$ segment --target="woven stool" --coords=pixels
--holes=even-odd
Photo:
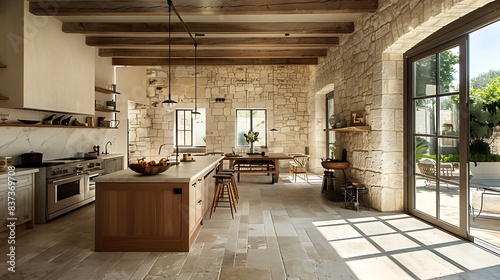
[[[215,193],[213,199],[210,215],[209,219],[217,207],[223,207],[218,205],[220,201],[221,202],[228,202],[230,206],[225,206],[230,208],[233,220],[234,218],[233,208],[236,213],[236,208],[231,183],[232,179],[232,175],[228,174],[220,174],[218,173],[213,176],[216,180],[216,184]],[[227,193],[228,200],[221,200],[225,197],[224,193]]]

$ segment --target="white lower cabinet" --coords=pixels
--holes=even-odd
[[[0,231],[8,230],[8,225],[13,221],[15,221],[16,225],[26,224],[27,228],[33,228],[34,220],[34,173],[30,173],[26,174],[13,176],[15,184],[15,196],[9,195],[8,175],[1,174],[0,179]],[[12,198],[9,201],[9,196]],[[15,219],[8,219],[15,217]]]

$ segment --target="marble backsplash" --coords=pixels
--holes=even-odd
[[[36,127],[0,126],[0,156],[12,156],[14,165],[21,164],[19,155],[31,151],[39,152],[43,153],[43,160],[72,157],[78,152],[91,152],[94,145],[99,145],[103,152],[107,141],[114,143],[117,136],[117,130],[111,129],[82,128],[66,127]],[[25,110],[5,109],[0,107],[0,111],[7,111],[11,113],[10,117],[7,123],[17,123],[17,119],[41,119],[50,113]],[[122,151],[117,151],[118,147],[108,146],[108,152],[113,153],[124,152]],[[78,118],[83,120],[85,116],[81,116]]]
[[[107,141],[115,142],[115,130],[109,129],[71,128],[66,128],[60,127],[56,128],[18,127],[0,127],[0,156],[13,156],[13,165],[21,164],[19,156],[20,154],[32,151],[43,153],[43,159],[45,160],[69,157],[73,157],[78,152],[91,152],[94,145],[99,145],[103,152]],[[108,145],[108,152],[113,152],[113,147]]]

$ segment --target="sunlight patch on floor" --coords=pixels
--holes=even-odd
[[[497,267],[500,263],[500,258],[492,257],[490,253],[466,241],[449,234],[428,224],[404,214],[364,217],[313,222],[316,228],[340,257],[344,259],[354,275],[359,279],[432,279],[451,276],[456,277],[464,273],[471,272],[481,275],[483,269]],[[482,259],[490,259],[483,263]]]

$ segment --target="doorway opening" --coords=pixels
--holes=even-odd
[[[500,54],[496,48],[500,43],[500,39],[497,35],[500,31],[500,22],[496,22],[469,34],[469,55],[470,91],[469,95],[470,101],[470,137],[471,141],[470,150],[471,171],[474,175],[470,180],[470,204],[471,208],[470,233],[475,242],[488,246],[496,246],[496,251],[500,251],[500,113]]]
[[[494,52],[495,48],[500,42],[496,38],[500,28],[500,22],[487,22],[480,26],[469,26],[463,29],[461,34],[446,39],[441,33],[440,41],[411,51],[406,62],[407,92],[406,107],[408,111],[407,150],[409,182],[408,187],[408,212],[442,228],[500,253],[500,65],[500,56]]]

